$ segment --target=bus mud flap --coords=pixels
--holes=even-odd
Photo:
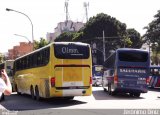
[[[45,81],[45,93],[46,95],[44,96],[49,97],[50,96],[49,85],[49,80],[47,78]]]

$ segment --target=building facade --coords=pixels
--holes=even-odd
[[[54,33],[47,33],[46,37],[48,42],[53,42],[56,38],[57,37],[61,34],[65,32],[74,32],[79,31],[83,26],[84,28],[84,23],[80,22],[74,22],[70,20],[63,22],[59,22],[57,26],[54,30]]]
[[[33,43],[28,42],[30,43],[24,42],[20,42],[20,45],[14,46],[13,49],[9,49],[8,52],[8,59],[15,59],[19,57],[24,55],[33,51]]]

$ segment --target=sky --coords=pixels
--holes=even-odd
[[[56,27],[59,22],[61,22],[65,21],[65,10],[64,6],[65,0],[0,0],[0,52],[3,53],[8,51],[8,49],[12,49],[14,45],[19,45],[19,42],[28,42],[27,37],[31,42],[32,40],[32,27],[30,22],[28,18],[22,14],[11,11],[10,12],[6,11],[6,8],[10,8],[28,15],[32,22],[33,26],[34,39],[38,41],[41,37],[46,38],[47,31],[48,32],[54,32],[54,28]],[[81,21],[85,23],[86,22],[84,5],[83,7],[84,2],[89,2],[88,15],[88,17],[92,17],[97,15],[99,13],[104,13],[114,17],[121,22],[126,24],[128,28],[132,28],[136,29],[142,36],[144,34],[146,30],[142,29],[146,26],[154,19],[154,15],[157,14],[157,11],[160,10],[160,0],[68,0],[69,19],[76,22],[77,21]],[[16,36],[15,34],[20,35],[20,36]],[[20,37],[22,36],[26,36],[24,37]]]

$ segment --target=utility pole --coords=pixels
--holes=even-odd
[[[89,2],[87,3],[88,2],[84,2],[85,13],[86,19],[86,23],[88,20],[88,12]]]
[[[32,49],[34,52],[34,41],[33,28],[33,24],[29,16],[22,12],[15,10],[7,8],[6,7],[6,11],[13,11],[23,15],[27,17],[31,24],[32,30],[32,41],[33,47],[32,45],[33,48]]]
[[[66,22],[68,22],[69,15],[68,8],[68,1],[70,0],[66,0],[65,2],[65,6],[66,16]]]
[[[103,58],[105,63],[106,58],[105,47],[105,40],[104,29],[103,32]]]

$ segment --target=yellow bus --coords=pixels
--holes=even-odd
[[[16,89],[18,94],[29,94],[34,99],[38,100],[41,98],[62,97],[66,99],[73,99],[75,95],[76,96],[87,96],[91,95],[92,91],[92,80],[91,76],[92,72],[92,62],[91,49],[89,44],[76,42],[54,42],[40,49],[34,51],[28,54],[23,56],[16,59],[15,58],[14,69],[14,76]]]

